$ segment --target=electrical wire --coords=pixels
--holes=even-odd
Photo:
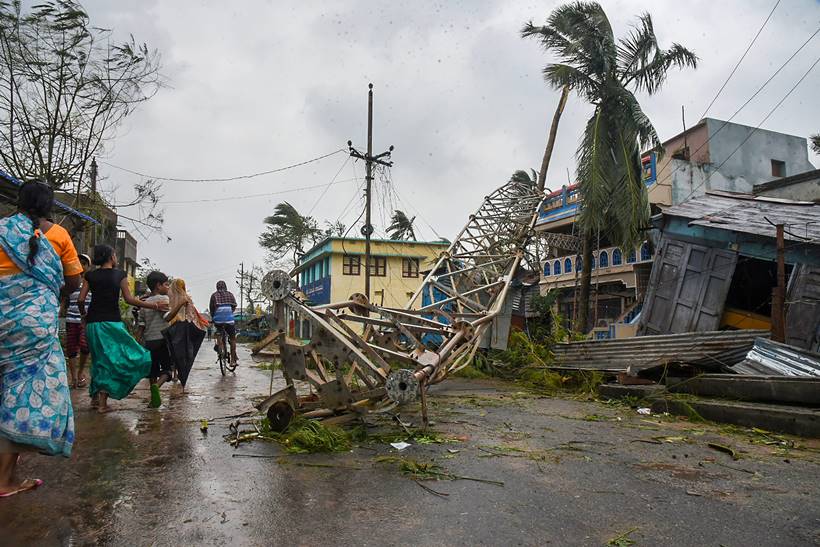
[[[689,157],[693,156],[707,145],[715,137],[766,87],[794,58],[820,31],[820,26],[773,74],[772,74],[727,120],[723,121],[722,125],[701,144],[695,151],[690,153]],[[661,179],[656,181],[656,184],[660,185],[666,182],[680,169],[683,164],[679,164]]]
[[[780,3],[781,0],[777,0],[770,12],[742,55],[718,91],[699,118],[702,119],[713,105],[737,70],[744,59],[758,38]]]
[[[345,180],[333,181],[328,184],[320,184],[294,188],[272,192],[254,194],[239,196],[233,196],[221,198],[215,198],[192,200],[165,201],[161,203],[164,205],[173,205],[212,202],[218,202],[240,200],[279,195],[289,193],[326,187],[327,188],[333,185],[341,184],[358,180],[359,179],[343,179]]]
[[[122,167],[100,160],[98,162],[118,170],[146,178],[155,180],[175,182],[228,182],[249,179],[280,172],[319,161],[340,153],[347,152],[344,148],[304,161],[273,169],[254,173],[222,178],[208,178],[192,179],[169,177],[162,177],[143,173]]]
[[[318,205],[329,189],[334,183],[336,179],[350,160],[350,156],[348,156],[345,161],[325,188],[308,212],[306,216],[310,216],[314,210]],[[351,180],[356,180],[355,178]]]

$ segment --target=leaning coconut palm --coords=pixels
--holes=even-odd
[[[519,182],[527,184],[531,186],[536,185],[539,178],[538,173],[534,169],[530,169],[530,174],[523,170],[518,170],[513,173],[510,178],[510,182]]]
[[[403,211],[399,210],[395,210],[391,218],[391,223],[387,230],[390,240],[411,240],[416,241],[416,236],[414,232],[413,223],[416,217],[409,219]]]
[[[556,55],[561,62],[547,65],[543,71],[546,82],[556,89],[569,88],[595,107],[576,155],[578,184],[583,201],[578,219],[578,227],[584,238],[583,263],[577,329],[587,331],[593,240],[599,235],[622,247],[634,246],[640,242],[649,217],[647,192],[641,176],[640,154],[642,149],[659,148],[660,141],[652,124],[641,108],[632,91],[653,94],[660,90],[670,68],[697,67],[697,56],[677,43],[664,51],[658,45],[649,13],[640,15],[637,23],[626,37],[616,41],[606,14],[597,2],[575,2],[553,10],[545,26],[534,26],[530,21],[522,30],[522,35],[537,37],[544,47]]]
[[[275,207],[273,215],[265,218],[264,223],[268,225],[259,238],[259,244],[268,251],[270,260],[275,263],[280,261],[290,253],[291,266],[295,267],[298,263],[299,256],[303,254],[307,246],[315,244],[323,234],[316,221],[313,217],[301,215],[289,202],[282,202]]]

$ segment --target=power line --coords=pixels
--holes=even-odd
[[[350,160],[350,155],[345,160],[342,165],[317,199],[312,207],[311,207],[306,216],[310,216],[315,208],[316,208],[331,186],[335,183],[336,179]],[[351,180],[356,180],[355,178]]]
[[[359,179],[346,179],[337,181],[333,181],[329,184],[321,184],[295,188],[273,192],[252,194],[248,195],[206,199],[192,200],[163,201],[161,205],[172,205],[198,203],[211,202],[217,202],[239,200],[249,199],[283,194],[306,190],[316,189],[358,180]]]
[[[777,0],[774,6],[746,49],[722,85],[716,94],[700,117],[702,119],[713,105],[735,73],[746,56],[752,47],[777,8],[781,0]]]
[[[743,103],[727,120],[723,121],[722,125],[712,134],[693,152],[689,153],[690,158],[699,151],[709,144],[710,141],[719,133],[765,88],[795,57],[820,31],[820,26],[771,76],[755,91],[756,92]],[[668,180],[681,168],[683,164],[679,164],[662,178],[655,183],[659,185],[664,183]]]
[[[132,174],[151,179],[156,180],[176,182],[226,182],[249,179],[280,172],[311,163],[316,162],[339,153],[348,152],[342,148],[333,152],[307,160],[282,167],[260,172],[224,178],[194,179],[179,178],[150,175],[125,168],[103,161],[98,162],[113,168]]]
[[[787,93],[769,112],[758,124],[716,168],[710,172],[708,176],[685,197],[682,201],[686,201],[690,197],[705,184],[711,180],[712,173],[719,172],[720,168],[736,153],[780,106],[804,80],[808,75],[820,61],[819,56],[803,75],[792,87]]]

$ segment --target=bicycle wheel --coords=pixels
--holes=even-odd
[[[218,360],[222,376],[226,376],[226,370],[228,363],[226,356],[225,343],[226,345],[226,338],[224,334],[220,333],[220,340],[222,343],[221,348],[218,352]]]

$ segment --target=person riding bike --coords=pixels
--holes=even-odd
[[[216,291],[211,295],[209,308],[213,323],[217,332],[217,345],[215,349],[220,352],[224,352],[223,344],[223,340],[219,333],[224,331],[229,338],[231,354],[231,364],[235,366],[238,361],[236,349],[236,331],[233,313],[237,306],[235,296],[228,290],[225,281],[218,281],[216,285]]]

